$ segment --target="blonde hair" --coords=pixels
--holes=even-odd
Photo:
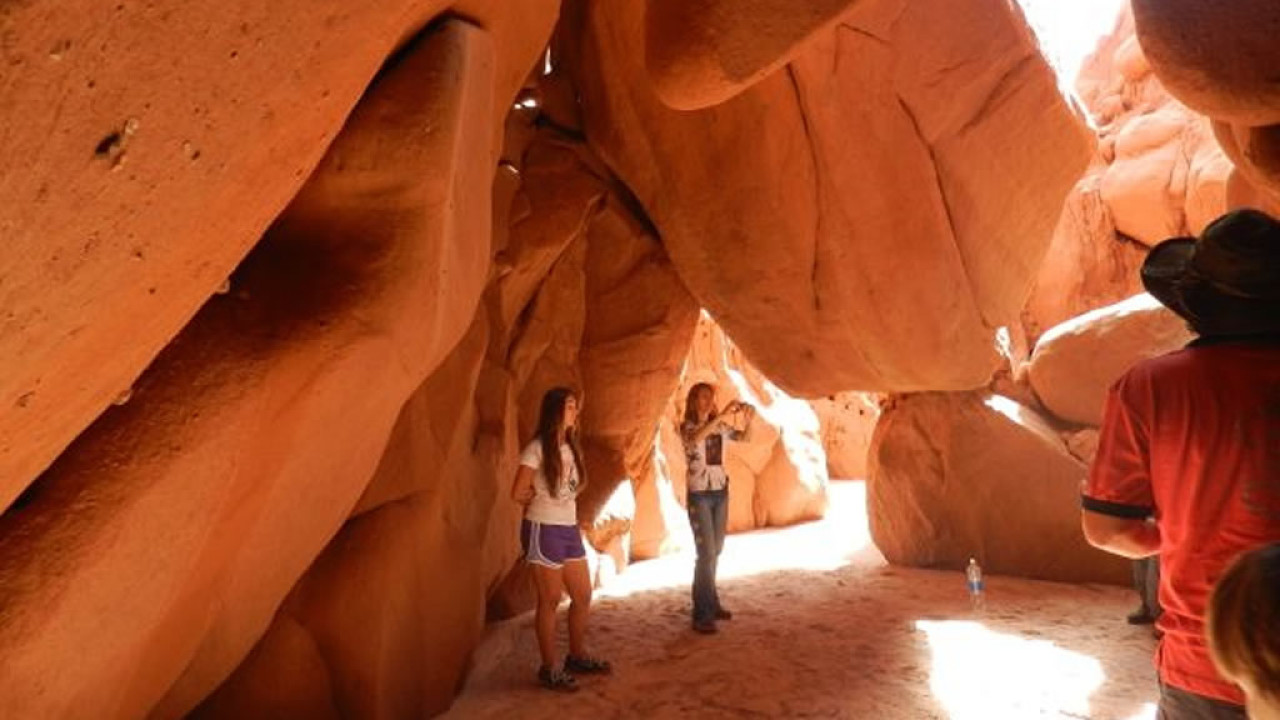
[[[1239,556],[1216,584],[1210,599],[1206,620],[1206,630],[1213,659],[1222,674],[1231,678],[1248,680],[1263,694],[1273,701],[1280,701],[1280,544],[1272,544]]]

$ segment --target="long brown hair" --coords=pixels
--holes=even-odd
[[[1213,659],[1223,674],[1234,679],[1247,679],[1273,702],[1280,701],[1280,544],[1272,544],[1240,556],[1219,580],[1211,596],[1206,621],[1206,628]]]
[[[562,464],[559,443],[559,433],[564,423],[565,407],[568,399],[576,396],[572,389],[565,387],[554,387],[546,392],[543,397],[540,410],[537,433],[542,451],[543,472],[552,495],[557,497],[561,494],[565,480]],[[578,491],[581,492],[588,484],[578,439],[577,422],[574,427],[564,429],[564,439],[570,446],[578,476]]]
[[[714,402],[714,396],[715,390],[714,386],[706,382],[700,382],[693,385],[689,390],[686,399],[683,417],[685,423],[690,424],[697,425],[699,421],[696,407],[698,394],[704,389],[712,393],[713,400],[710,412],[709,419],[715,418],[718,414]]]

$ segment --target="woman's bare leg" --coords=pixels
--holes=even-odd
[[[561,568],[552,568],[540,565],[533,565],[538,598],[535,616],[535,627],[542,663],[546,667],[554,667],[556,662],[555,641],[555,628],[556,612],[563,593],[564,585],[564,574]]]
[[[571,600],[568,616],[569,642],[569,654],[580,657],[587,655],[585,645],[592,594],[592,587],[588,564],[585,558],[567,561],[564,565],[563,581]]]

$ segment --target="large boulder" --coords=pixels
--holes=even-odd
[[[1194,337],[1186,322],[1144,292],[1127,300],[1082,315],[1053,328],[1041,337],[1032,355],[1028,371],[1031,384],[1044,406],[1057,417],[1075,423],[1097,426],[1101,424],[1107,390],[1122,374],[1139,361],[1179,349]]]
[[[554,57],[570,68],[582,97],[585,135],[651,216],[683,281],[761,369],[790,394],[823,395],[846,389],[970,388],[984,384],[1000,361],[991,341],[996,327],[1017,318],[1049,242],[1057,209],[1090,156],[1090,136],[1061,95],[1022,17],[1003,0],[983,0],[960,7],[947,1],[859,3],[834,27],[817,33],[787,64],[716,107],[682,112],[666,106],[655,92],[645,65],[645,3],[566,2]]]
[[[890,563],[961,570],[972,556],[989,572],[1068,582],[1126,582],[1129,574],[1128,562],[1090,547],[1080,531],[1079,489],[1087,467],[1072,456],[1053,427],[1035,411],[997,394],[979,393],[930,393],[897,397],[883,412],[871,448],[868,493],[869,525],[874,542]]]

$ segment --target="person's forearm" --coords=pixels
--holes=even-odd
[[[533,483],[533,475],[532,470],[527,467],[522,465],[518,471],[516,477],[513,481],[512,487],[510,495],[511,499],[518,504],[526,506],[531,502],[535,494]]]
[[[704,425],[695,430],[693,436],[693,442],[700,443],[717,430],[723,422],[719,417],[709,419]]]
[[[1159,552],[1160,544],[1160,533],[1155,523],[1139,520],[1133,520],[1125,523],[1113,523],[1113,527],[1104,529],[1086,527],[1086,539],[1094,546],[1105,551],[1128,558],[1139,559],[1151,556]]]

